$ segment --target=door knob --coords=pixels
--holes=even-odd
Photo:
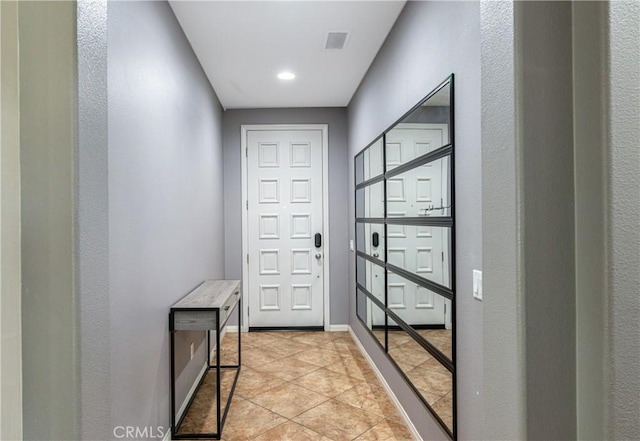
[[[379,256],[379,252],[378,254],[377,252],[373,254],[373,257],[378,258]]]
[[[315,255],[316,259],[319,259],[323,256],[319,253],[318,253]]]

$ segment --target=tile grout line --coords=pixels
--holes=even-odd
[[[239,397],[251,403],[286,420],[276,426],[258,433],[250,439],[255,439],[276,428],[288,422],[295,424],[321,436],[332,439],[305,425],[293,420],[301,415],[331,401],[356,409],[375,418],[376,422],[352,438],[354,440],[383,422],[397,422],[389,419],[390,415],[380,415],[336,398],[360,386],[373,386],[384,390],[383,386],[369,365],[366,373],[373,374],[374,383],[367,381],[366,378],[360,378],[330,369],[329,366],[333,366],[350,361],[357,362],[360,357],[368,364],[366,359],[363,355],[360,347],[351,334],[347,332],[345,336],[339,335],[332,339],[311,344],[293,340],[296,336],[288,338],[278,336],[283,342],[271,342],[270,346],[274,346],[292,341],[309,346],[298,351],[275,359],[270,361],[262,366],[288,359],[292,359],[298,362],[306,363],[314,368],[303,374],[289,380],[278,377],[269,372],[262,371],[247,365],[242,366],[260,373],[269,375],[282,381],[282,383],[260,392],[257,396],[267,393],[272,390],[286,384],[298,387],[315,394],[322,396],[324,400],[317,404],[290,418],[253,401],[255,397]],[[294,381],[322,369],[358,382],[332,397],[293,382]],[[340,361],[327,365],[321,366],[298,359],[296,355],[313,350],[327,351],[340,357]],[[343,338],[353,344],[358,357],[349,351],[338,351],[324,346],[329,344]],[[242,348],[249,351],[262,348],[270,345],[254,346],[250,343]]]
[[[267,432],[276,428],[287,422],[291,422],[298,425],[319,435],[325,437],[329,439],[334,439],[322,434],[303,424],[293,421],[293,419],[311,410],[329,401],[333,398],[327,396],[303,387],[293,383],[292,380],[282,380],[286,383],[294,384],[293,385],[318,394],[325,396],[326,400],[310,408],[291,418],[286,417],[251,400],[251,398],[243,398],[246,400],[257,406],[262,408],[279,416],[286,419],[286,421],[272,428],[260,433],[251,439],[254,439],[266,433]],[[271,390],[281,386],[281,385],[269,389],[261,393],[265,393]]]
[[[361,385],[369,385],[371,383],[343,374],[338,373],[339,375],[343,375],[349,378],[357,380],[362,382],[342,391],[334,397],[330,397],[326,395],[297,384],[293,382],[296,379],[291,380],[282,380],[285,382],[317,394],[321,395],[327,399],[303,411],[291,418],[282,415],[271,409],[265,407],[251,400],[251,398],[244,398],[247,400],[258,406],[263,408],[268,411],[272,412],[294,423],[313,431],[315,433],[319,433],[311,428],[299,422],[293,421],[293,419],[329,401],[334,400],[340,403],[369,414],[379,419],[376,423],[366,429],[351,439],[354,440],[382,422],[388,419],[388,415],[380,415],[369,411],[338,399],[339,396]],[[271,390],[281,386],[281,384],[261,393],[266,393]],[[378,387],[384,391],[381,385],[375,384],[376,387]],[[321,435],[326,437],[326,435],[319,434]],[[315,370],[310,372],[315,372]],[[295,379],[305,375],[305,374]]]

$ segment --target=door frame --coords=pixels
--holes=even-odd
[[[328,124],[252,124],[248,125],[241,125],[241,153],[242,205],[242,301],[243,308],[242,317],[243,321],[242,331],[247,332],[249,328],[249,316],[248,312],[249,302],[248,294],[249,279],[247,263],[248,249],[248,221],[247,217],[248,185],[248,165],[247,161],[248,155],[247,135],[249,131],[262,131],[309,130],[320,130],[322,134],[322,171],[323,183],[322,188],[323,202],[322,206],[323,214],[323,309],[323,324],[325,332],[330,330],[330,273],[329,269],[330,255],[329,225],[328,156]]]

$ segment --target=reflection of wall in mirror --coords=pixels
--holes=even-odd
[[[367,180],[383,174],[382,159],[382,138],[368,147],[364,152],[364,179]]]
[[[446,106],[423,106],[414,110],[412,113],[402,120],[402,123],[426,123],[449,124],[450,107]]]

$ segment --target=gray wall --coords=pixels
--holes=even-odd
[[[573,128],[572,12],[570,3],[554,2],[515,2],[483,6],[482,19],[483,54],[482,135],[483,186],[484,260],[486,273],[484,290],[488,297],[485,307],[485,389],[491,392],[484,399],[486,413],[484,438],[576,439],[576,375],[575,222]]]
[[[21,187],[22,240],[22,342],[23,417],[24,439],[77,439],[78,391],[76,356],[76,299],[74,295],[74,196],[75,160],[74,156],[76,124],[75,115],[75,85],[76,53],[75,30],[76,21],[75,4],[71,2],[21,2],[19,6]]]
[[[515,183],[520,165],[516,144],[516,102],[514,93],[516,85],[514,3],[506,2],[481,2],[482,104],[482,211],[483,239],[482,247],[483,263],[483,328],[484,424],[481,432],[483,439],[526,439],[525,402],[526,398],[524,353],[523,292],[520,286],[520,276],[523,263],[520,255],[519,242],[521,210],[519,188]]]
[[[242,268],[242,238],[241,221],[242,211],[241,150],[241,124],[328,124],[329,136],[329,238],[331,257],[330,264],[330,324],[348,324],[348,297],[349,293],[347,268],[349,259],[348,244],[349,219],[347,215],[347,175],[352,166],[347,154],[347,129],[346,108],[303,108],[301,109],[264,109],[226,110],[223,118],[224,172],[225,260],[225,276],[229,278],[240,279]]]
[[[524,288],[526,368],[527,376],[527,438],[533,440],[576,439],[575,339],[576,333],[574,194],[572,60],[572,12],[570,2],[515,2],[516,37],[520,47],[516,57],[518,101],[518,142],[521,161],[520,180],[520,196],[523,203],[521,241],[523,260],[525,264],[523,275]]]
[[[110,323],[109,318],[108,189],[107,28],[107,1],[80,1],[77,8],[78,80],[78,132],[77,165],[77,214],[76,247],[77,256],[76,275],[76,288],[79,314],[78,341],[80,376],[81,438],[89,440],[100,439],[111,431],[110,402],[103,398],[110,390],[110,369],[104,368],[110,364]]]
[[[605,415],[604,392],[605,364],[603,358],[606,339],[605,324],[606,298],[601,294],[605,291],[606,281],[604,277],[606,256],[605,235],[606,202],[604,190],[605,186],[604,128],[603,119],[606,114],[603,83],[606,71],[602,67],[605,59],[604,44],[607,32],[605,3],[599,2],[577,2],[573,4],[574,78],[574,144],[576,219],[576,315],[579,319],[576,324],[576,387],[577,439],[593,440],[606,439],[604,419]]]
[[[349,208],[350,236],[354,238],[353,163],[354,155],[372,141],[450,74],[455,73],[456,174],[457,278],[457,378],[458,432],[461,439],[477,438],[482,429],[482,303],[472,299],[472,269],[482,269],[482,248],[480,146],[480,9],[478,3],[464,2],[408,2],[352,100],[349,106],[349,184],[350,204]],[[354,257],[351,253],[349,282],[350,302],[350,323],[359,338],[397,395],[416,427],[425,439],[443,439],[445,435],[390,364],[355,316],[355,288]]]
[[[108,2],[108,116],[109,264],[110,366],[110,409],[112,426],[169,426],[169,338],[167,316],[171,305],[207,278],[224,278],[223,186],[222,135],[222,108],[168,4],[164,2]],[[177,346],[178,405],[205,362],[204,333],[181,334]],[[194,342],[198,351],[193,361],[189,362],[189,342]]]
[[[606,127],[609,137],[607,187],[608,216],[607,221],[608,261],[607,279],[609,296],[607,308],[608,318],[609,353],[604,361],[610,367],[608,383],[609,393],[608,420],[610,427],[609,439],[637,439],[640,433],[640,341],[640,265],[640,151],[640,60],[638,56],[640,45],[640,3],[632,2],[612,2],[608,4],[608,27],[609,31],[607,64],[609,97]]]
[[[494,4],[487,2],[482,6],[483,64],[483,176],[485,293],[492,293],[485,303],[485,391],[485,439],[636,439],[640,430],[640,355],[639,292],[640,166],[638,147],[640,140],[640,61],[637,56],[640,43],[640,6],[635,2],[576,4],[521,2]],[[501,205],[507,208],[504,213],[489,209]],[[513,119],[499,118],[506,111]]]
[[[488,439],[576,439],[576,345],[574,151],[573,104],[572,27],[571,4],[560,2],[504,2],[500,3],[483,3],[481,19],[482,39],[482,139],[483,257],[485,268],[484,286],[485,298],[484,332],[485,420],[483,436]]]

